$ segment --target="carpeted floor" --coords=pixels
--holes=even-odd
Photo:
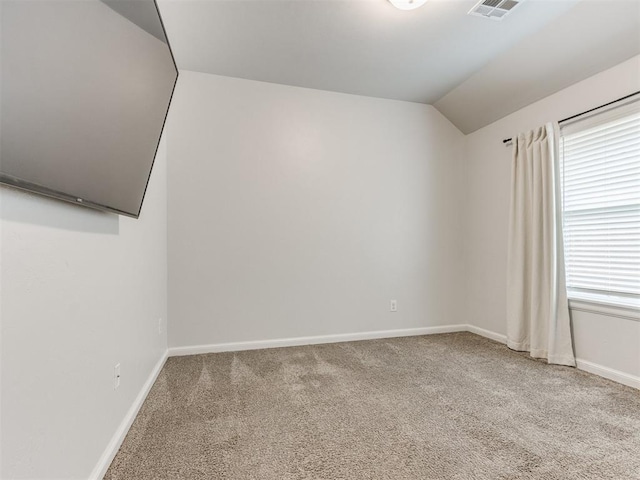
[[[556,479],[569,480],[640,479],[640,391],[567,367],[549,366],[508,350],[505,346],[466,332],[451,334],[169,358],[105,478],[109,480],[254,479],[258,480],[407,479]]]

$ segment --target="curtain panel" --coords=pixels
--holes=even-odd
[[[575,366],[565,276],[562,234],[562,217],[557,144],[558,130],[557,125],[549,123],[544,126],[517,136],[514,140],[511,185],[511,201],[508,248],[507,344],[509,348],[520,351],[528,351],[532,357],[546,359],[548,363]]]

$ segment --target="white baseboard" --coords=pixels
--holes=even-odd
[[[148,394],[156,380],[168,357],[168,352],[166,351],[156,364],[147,380],[140,391],[103,453],[90,476],[90,480],[102,480],[119,449]]]
[[[578,369],[582,370],[637,389],[640,389],[640,377],[639,377],[604,366],[588,361],[581,359],[576,359],[576,365]],[[498,341],[506,344],[506,336],[471,325],[467,325],[467,330],[472,333]]]
[[[506,335],[500,334],[472,325],[466,325],[468,331],[475,334],[494,340],[501,343],[506,344],[507,340]]]
[[[608,379],[640,390],[640,377],[636,376],[610,368],[581,359],[576,359],[577,368],[582,370]]]
[[[169,348],[169,357],[222,352],[239,351],[285,347],[333,343],[375,339],[426,335],[467,331],[467,325],[449,325],[447,326],[440,326],[405,329],[377,331],[343,334],[287,338],[267,340],[200,345]]]

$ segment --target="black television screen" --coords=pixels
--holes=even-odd
[[[138,218],[178,73],[156,3],[151,0],[0,0],[0,182],[75,203]]]

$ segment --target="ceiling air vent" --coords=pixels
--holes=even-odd
[[[482,0],[472,8],[468,13],[469,15],[480,16],[494,20],[501,20],[516,6],[524,0]]]

